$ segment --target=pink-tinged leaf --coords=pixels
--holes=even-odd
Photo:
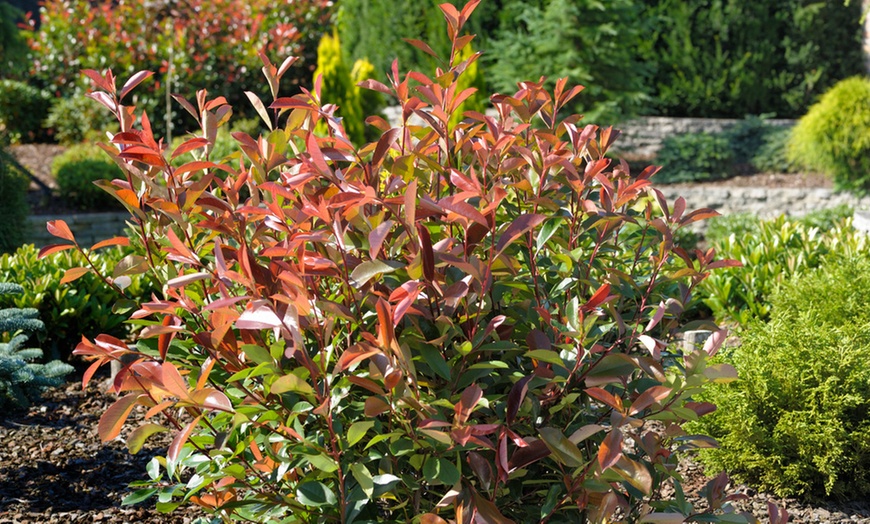
[[[621,398],[615,396],[603,389],[598,387],[594,387],[584,390],[586,394],[612,408],[619,412],[623,412],[623,404]]]
[[[357,86],[363,88],[379,92],[388,95],[392,96],[393,92],[384,84],[378,81],[371,79],[367,79],[357,84]]]
[[[616,464],[622,455],[622,444],[623,436],[620,430],[616,429],[612,429],[610,433],[604,438],[599,449],[598,456],[598,461],[602,471],[606,470]]]
[[[82,382],[82,390],[86,389],[87,386],[93,376],[98,369],[100,367],[108,361],[101,359],[93,362],[87,369],[83,375]]]
[[[469,221],[477,223],[487,228],[489,227],[485,217],[480,212],[477,208],[455,197],[442,198],[438,203],[441,207],[462,217]]]
[[[258,115],[266,124],[270,131],[273,129],[273,125],[266,109],[263,103],[259,97],[255,93],[248,91],[244,91],[244,93],[255,109]]]
[[[513,385],[508,398],[506,417],[506,421],[508,425],[512,424],[527,393],[528,389],[528,383],[534,377],[530,375],[522,378]]]
[[[267,305],[250,303],[245,310],[236,321],[236,327],[240,329],[270,329],[282,327],[283,323],[273,309]]]
[[[187,441],[198,423],[202,418],[202,414],[188,424],[184,428],[180,433],[176,435],[168,449],[167,455],[167,459],[173,462],[176,461],[184,445]]]
[[[709,264],[706,268],[710,270],[715,269],[726,267],[743,267],[743,263],[737,260],[731,259],[721,260],[715,261]]]
[[[147,71],[140,71],[135,74],[125,83],[120,92],[119,99],[123,99],[125,96],[127,94],[139,84],[146,79],[153,75],[153,72]]]
[[[666,311],[666,306],[663,300],[657,307],[655,312],[653,316],[647,325],[644,329],[645,332],[652,330],[661,320],[663,318]]]
[[[295,108],[312,110],[311,105],[306,101],[297,98],[289,97],[283,97],[275,99],[269,108],[274,109],[280,109]]]
[[[172,246],[185,260],[187,262],[193,265],[200,265],[196,256],[189,248],[183,244],[172,228],[168,228],[167,238],[168,238]]]
[[[121,398],[111,405],[101,417],[98,426],[98,434],[103,442],[107,442],[117,437],[120,433],[122,426],[129,416],[133,408],[139,397],[140,393],[132,393]]]
[[[648,335],[638,335],[638,340],[647,350],[654,359],[659,360],[661,353],[661,348],[657,340],[652,337]]]
[[[386,220],[369,233],[368,238],[370,247],[369,251],[369,255],[373,260],[377,258],[386,237],[395,223],[391,220]]]
[[[176,367],[172,364],[168,362],[163,362],[161,366],[161,381],[163,388],[173,395],[183,400],[189,400],[188,383],[180,374]]]
[[[115,103],[111,97],[104,92],[93,92],[85,95],[88,97],[95,100],[102,105],[114,113],[119,109],[116,107]]]
[[[38,259],[41,259],[54,253],[70,249],[75,248],[75,244],[52,244],[42,247],[38,253]]]
[[[660,402],[669,396],[671,392],[671,389],[663,386],[655,386],[648,389],[638,396],[629,408],[628,415],[632,416],[642,411],[655,403]]]
[[[685,226],[701,220],[715,217],[720,215],[720,213],[714,210],[707,208],[703,208],[691,212],[679,221],[680,226]]]
[[[278,78],[282,77],[286,72],[295,62],[299,60],[299,57],[293,56],[289,56],[291,57],[286,58],[279,67],[277,73]]]
[[[408,185],[405,190],[405,194],[403,200],[403,206],[406,223],[406,227],[413,231],[414,231],[416,222],[416,209],[417,187],[417,180],[413,179]]]
[[[60,281],[60,285],[61,284],[72,282],[80,278],[86,274],[92,271],[91,268],[79,267],[71,268],[65,271],[64,275]]]
[[[789,519],[789,514],[785,508],[780,508],[768,500],[768,511],[770,522],[770,524],[787,524]]]
[[[90,249],[93,251],[104,247],[117,246],[129,246],[129,239],[126,237],[117,236],[112,238],[101,241],[93,245]]]
[[[653,481],[650,473],[646,466],[624,455],[619,458],[613,470],[627,482],[642,493],[647,495],[651,494]]]
[[[727,329],[721,329],[712,333],[705,342],[703,349],[710,357],[714,356],[719,350],[727,337],[728,332]]]
[[[484,497],[480,495],[477,491],[473,491],[473,506],[476,511],[476,515],[474,522],[481,524],[514,524],[514,521],[504,516],[499,510],[496,505]]]
[[[497,243],[495,257],[498,257],[507,246],[523,234],[531,230],[542,223],[548,217],[538,214],[526,214],[518,217],[512,222],[500,237]]]
[[[372,158],[372,164],[375,166],[379,166],[388,151],[398,138],[400,131],[398,128],[392,128],[381,136],[377,143],[375,151]]]
[[[593,424],[589,424],[576,430],[568,439],[575,444],[578,444],[583,441],[595,434],[606,429],[604,426]]]
[[[453,26],[457,24],[460,16],[460,12],[451,4],[447,3],[443,3],[438,6],[442,11],[447,19],[453,22]]]
[[[455,412],[455,424],[460,425],[464,424],[468,419],[473,410],[479,401],[483,396],[483,392],[481,388],[475,384],[473,384],[465,389],[462,394],[459,403],[456,404],[454,408]]]
[[[700,417],[716,411],[717,406],[711,403],[707,402],[687,402],[683,406],[693,411]]]
[[[134,455],[139,452],[148,438],[156,433],[169,431],[168,429],[160,425],[152,423],[146,423],[134,430],[126,439],[126,444],[129,452]]]
[[[211,277],[210,273],[200,272],[196,272],[198,273],[187,274],[176,277],[167,281],[166,284],[169,287],[176,288],[181,287],[194,282],[207,279]]]
[[[461,18],[464,20],[468,20],[476,8],[479,4],[481,0],[471,0],[462,8],[461,13]]]
[[[593,310],[604,302],[608,298],[610,290],[610,284],[604,284],[596,291],[586,304],[580,307],[583,312],[588,312]]]
[[[230,401],[225,394],[215,389],[209,388],[196,391],[192,397],[195,404],[205,409],[221,411],[232,413],[234,410]]]
[[[47,231],[54,236],[75,243],[75,239],[73,234],[64,220],[54,220],[46,222]]]
[[[98,88],[108,92],[113,92],[116,87],[104,77],[98,71],[90,69],[85,69],[81,72],[86,75],[95,85]]]

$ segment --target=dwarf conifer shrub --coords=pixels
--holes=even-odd
[[[32,401],[38,398],[45,389],[60,385],[67,374],[73,371],[73,367],[59,361],[52,361],[45,364],[32,361],[40,359],[43,355],[40,349],[23,347],[33,332],[43,330],[46,326],[37,318],[38,312],[34,309],[5,308],[0,310],[0,376],[0,408],[6,409],[11,406],[23,408],[29,406]],[[23,288],[16,284],[0,283],[0,297],[23,293]]]
[[[670,343],[680,328],[680,310],[709,271],[730,263],[672,247],[674,231],[716,213],[708,210],[688,212],[680,199],[671,208],[650,184],[654,167],[633,176],[604,156],[616,137],[614,130],[580,125],[562,109],[581,91],[560,80],[551,94],[540,83],[524,82],[516,94],[492,96],[496,117],[474,113],[452,128],[449,118],[470,92],[457,90],[456,78],[477,57],[455,60],[470,39],[458,35],[477,1],[459,9],[442,4],[453,46],[444,71],[401,75],[395,65],[387,85],[371,80],[364,85],[399,100],[403,122],[393,129],[377,118],[368,120],[382,131],[379,140],[357,147],[317,91],[280,98],[276,85],[293,60],[264,67],[273,95],[265,121],[274,130],[258,138],[234,134],[245,159],[232,165],[195,161],[174,168],[168,158],[207,146],[230,107],[202,91],[183,106],[200,119],[200,133],[169,152],[151,133],[148,117],[118,102],[144,76],[139,74],[117,91],[113,75],[88,72],[100,97],[121,117],[122,130],[112,138],[124,176],[111,191],[130,210],[146,261],[141,267],[161,280],[164,293],[140,304],[133,316],[144,328],[134,346],[107,335],[83,340],[75,352],[95,361],[83,377],[86,383],[99,366],[126,356],[113,390],[123,395],[101,418],[99,432],[104,441],[116,438],[133,408],[163,415],[129,433],[127,444],[134,453],[152,433],[170,430],[175,436],[166,456],[155,458],[130,503],[158,495],[158,507],[166,512],[189,500],[225,520],[300,522],[527,522],[543,520],[608,521],[618,513],[631,520],[682,519],[696,511],[683,500],[658,497],[665,484],[680,487],[675,467],[679,452],[709,442],[680,428],[714,408],[692,400],[706,382],[733,380],[729,365],[706,365],[722,338],[717,334],[704,349],[685,353]],[[709,520],[730,510],[722,476],[711,485]],[[62,221],[48,227],[63,243],[44,248],[44,253],[73,248],[74,236]],[[324,121],[326,137],[312,132]],[[407,124],[413,114],[424,124]]]
[[[792,132],[788,148],[789,159],[805,167],[825,173],[831,176],[837,188],[862,193],[870,192],[870,79],[863,77],[853,77],[837,84],[824,94],[817,104],[813,105],[806,115],[802,117]]]
[[[741,380],[726,386],[713,385],[702,397],[720,407],[716,413],[699,421],[694,428],[718,438],[722,448],[705,452],[701,458],[714,471],[725,467],[746,481],[782,496],[797,496],[810,499],[829,497],[860,500],[870,495],[870,333],[870,265],[865,257],[838,259],[789,282],[770,299],[772,310],[769,322],[755,322],[741,334],[741,344],[724,358],[737,368]]]

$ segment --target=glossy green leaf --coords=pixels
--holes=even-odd
[[[322,482],[306,482],[299,485],[296,491],[296,495],[299,502],[307,506],[320,507],[326,505],[332,505],[337,503],[336,497],[333,491]]]

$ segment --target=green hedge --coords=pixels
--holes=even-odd
[[[121,207],[118,201],[94,183],[101,180],[112,180],[123,177],[122,171],[100,147],[94,144],[81,144],[69,148],[53,160],[51,170],[56,180],[61,198],[69,205],[82,210],[102,210]]]
[[[23,243],[27,216],[29,211],[26,198],[26,193],[29,182],[25,175],[17,169],[13,157],[0,145],[0,253],[12,251]]]

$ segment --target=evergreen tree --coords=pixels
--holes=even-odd
[[[0,343],[0,407],[14,406],[21,407],[28,407],[32,401],[38,398],[46,388],[59,386],[63,381],[64,376],[73,371],[72,366],[59,361],[53,361],[43,364],[32,362],[43,357],[42,349],[35,348],[23,348],[24,344],[33,332],[44,330],[44,325],[37,317],[37,310],[30,308],[7,308],[0,311],[0,334],[6,334],[2,340],[11,337],[10,341]],[[24,293],[20,285],[8,283],[0,283],[0,295]]]

